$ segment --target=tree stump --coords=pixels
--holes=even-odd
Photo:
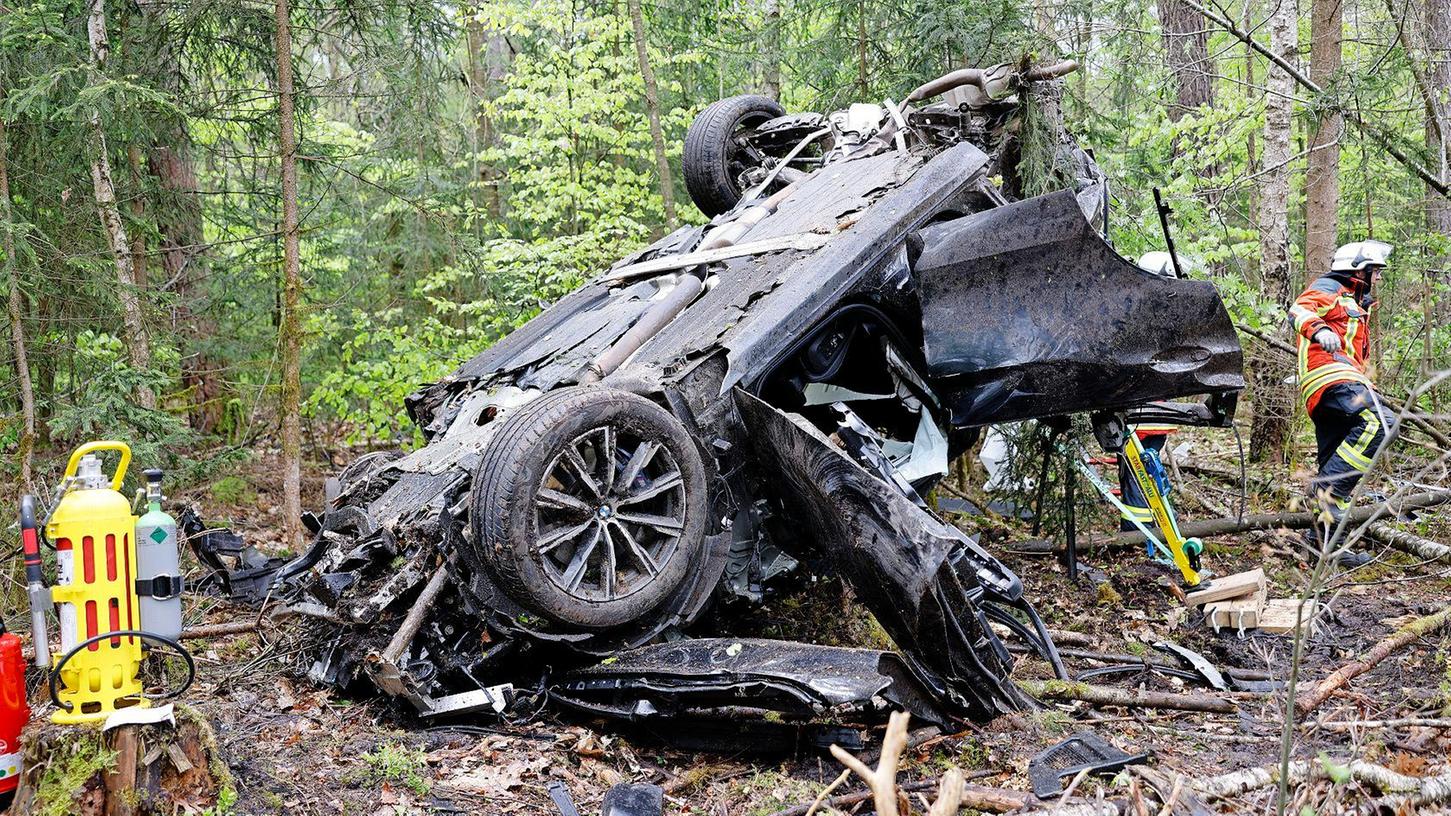
[[[24,754],[22,774],[11,814],[20,816],[145,816],[200,811],[220,805],[222,811],[235,801],[236,793],[229,770],[221,759],[214,734],[206,719],[192,708],[175,704],[176,724],[124,725],[103,734],[99,726],[58,726],[39,715],[22,734]]]

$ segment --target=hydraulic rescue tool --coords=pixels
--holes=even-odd
[[[1127,432],[1118,454],[1125,462],[1148,506],[1160,534],[1138,519],[1113,492],[1112,488],[1095,469],[1088,465],[1086,452],[1080,448],[1069,456],[1075,467],[1110,504],[1144,534],[1148,556],[1171,563],[1177,569],[1189,587],[1198,586],[1202,580],[1201,569],[1202,542],[1196,538],[1186,538],[1181,534],[1168,494],[1169,484],[1157,455],[1143,447],[1136,434]]]
[[[176,642],[181,630],[181,588],[175,521],[161,510],[161,470],[146,471],[148,512],[138,521],[120,490],[131,458],[129,447],[121,442],[103,441],[84,444],[73,453],[42,531],[56,551],[56,582],[49,590],[44,586],[33,496],[21,499],[22,534],[37,667],[51,666],[50,689],[56,708],[51,720],[65,724],[102,721],[119,708],[150,705],[139,677],[144,644],[161,644],[183,656],[189,673],[185,684],[164,696],[177,696],[189,686],[195,669],[189,654]],[[53,602],[60,624],[59,656],[51,656],[44,609]],[[99,452],[115,451],[121,456],[111,478],[103,474]]]

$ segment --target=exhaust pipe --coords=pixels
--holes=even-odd
[[[689,306],[704,288],[705,266],[699,265],[683,271],[675,287],[661,300],[650,306],[624,335],[587,365],[577,378],[580,384],[596,383],[615,371],[642,346]],[[777,209],[781,203],[795,191],[798,182],[792,182],[763,201],[744,210],[734,221],[711,230],[701,242],[696,251],[715,249],[734,245],[754,227]]]

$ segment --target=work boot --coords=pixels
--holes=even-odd
[[[1352,569],[1364,566],[1372,561],[1372,557],[1367,553],[1357,550],[1344,550],[1337,555],[1337,564],[1344,569]],[[1305,531],[1300,542],[1312,559],[1319,557],[1321,550],[1320,542],[1319,527],[1315,526]],[[1333,533],[1339,523],[1338,515],[1332,510],[1332,515],[1337,515],[1336,521],[1332,522],[1330,528]]]

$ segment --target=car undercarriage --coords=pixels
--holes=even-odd
[[[1243,382],[1239,343],[1213,284],[1147,273],[1116,253],[1106,239],[1108,186],[1093,160],[1060,129],[1050,150],[1056,191],[1025,195],[1020,114],[1027,104],[1053,105],[1061,71],[1001,67],[960,71],[926,84],[901,104],[863,105],[829,115],[785,113],[751,101],[707,109],[687,140],[687,180],[711,223],[680,228],[616,264],[406,403],[427,441],[413,452],[367,454],[330,481],[327,511],[311,519],[313,545],[297,559],[268,561],[194,522],[190,542],[236,597],[277,599],[318,623],[307,669],[316,682],[370,686],[411,703],[425,718],[485,711],[522,717],[546,705],[667,729],[705,745],[753,728],[783,744],[827,744],[899,707],[929,722],[987,718],[1033,704],[1008,678],[1013,662],[993,623],[1057,664],[1054,647],[1016,575],[928,506],[929,491],[988,424],[1091,412],[1106,426],[1148,409],[1200,424],[1226,425]],[[759,604],[785,576],[804,571],[841,576],[898,648],[895,652],[730,637],[700,626],[708,607]],[[716,164],[692,175],[691,155]],[[1160,404],[1205,394],[1209,403]],[[947,101],[913,107],[946,91]]]

